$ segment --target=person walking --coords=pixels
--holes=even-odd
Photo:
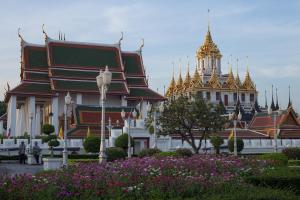
[[[26,155],[25,157],[26,146],[24,142],[25,141],[21,141],[21,144],[19,146],[19,153],[18,151],[19,155],[19,160],[20,164],[25,164]]]
[[[38,142],[36,141],[35,141],[33,149],[33,154],[35,158],[37,164],[39,164],[39,157],[41,152],[41,148],[38,146]]]

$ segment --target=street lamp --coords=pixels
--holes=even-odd
[[[66,167],[67,167],[68,164],[67,163],[68,156],[67,143],[67,117],[68,107],[71,103],[72,98],[71,97],[69,91],[65,97],[64,114],[64,142],[63,159],[63,166]]]
[[[239,112],[239,113],[236,117],[236,114],[234,113],[229,114],[229,120],[232,120],[234,125],[234,155],[237,156],[237,141],[236,128],[237,122],[238,122],[242,119],[242,115],[240,111]]]
[[[153,129],[154,139],[154,143],[153,148],[157,148],[157,132],[156,128],[157,120],[157,111],[158,109],[161,114],[164,110],[164,106],[162,102],[159,106],[154,105],[156,104],[151,105],[149,102],[147,105],[147,112],[151,114],[152,107],[153,109],[153,114],[152,112],[153,118]]]
[[[33,150],[32,141],[33,137],[32,133],[33,129],[33,123],[34,113],[32,112],[31,111],[29,115],[30,117],[30,146],[29,153],[32,157]]]
[[[277,117],[281,115],[283,113],[279,110],[277,111],[273,111],[271,108],[271,106],[268,110],[268,114],[271,116],[272,116],[274,128],[274,152],[277,153],[278,151],[277,141],[278,133],[277,121]]]
[[[128,130],[128,158],[131,158],[131,143],[130,130],[131,120],[133,120],[131,119],[135,120],[137,116],[137,113],[135,109],[131,110],[131,111],[127,118]],[[126,115],[126,114],[124,110],[121,111],[121,116],[124,122],[125,125]],[[132,114],[132,118],[131,117]]]
[[[101,163],[106,160],[105,147],[105,137],[104,133],[105,129],[105,105],[106,95],[108,88],[108,87],[111,82],[112,77],[112,73],[108,70],[108,66],[106,66],[105,71],[100,70],[99,74],[96,78],[97,85],[99,89],[100,95],[100,99],[102,110],[101,115],[101,139],[100,146],[99,159],[99,163]]]

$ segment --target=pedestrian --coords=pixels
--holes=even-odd
[[[37,164],[39,164],[39,157],[41,152],[41,148],[38,146],[38,142],[36,141],[35,141],[33,149],[33,154],[35,158]]]
[[[24,142],[25,141],[21,141],[21,144],[19,146],[19,153],[18,151],[19,155],[19,160],[20,164],[25,164],[26,155],[25,157],[26,146]]]

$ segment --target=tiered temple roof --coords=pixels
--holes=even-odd
[[[129,52],[125,52],[121,51],[120,43],[114,44],[85,43],[51,39],[46,34],[45,45],[30,44],[26,42],[21,37],[21,82],[18,86],[11,90],[7,91],[6,102],[10,95],[25,96],[38,96],[47,97],[56,96],[58,92],[64,92],[68,91],[76,93],[99,94],[96,82],[96,77],[99,73],[99,69],[104,69],[107,65],[112,73],[112,81],[108,89],[108,95],[119,95],[126,96],[127,99],[138,100],[164,100],[164,97],[148,88],[148,85],[143,64],[141,50]]]

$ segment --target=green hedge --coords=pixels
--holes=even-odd
[[[176,151],[175,151],[177,156],[184,157],[191,157],[193,154],[191,150],[186,148],[178,148],[180,149],[176,149]]]
[[[259,155],[259,159],[265,160],[269,160],[274,162],[276,165],[281,166],[287,165],[288,161],[288,159],[284,154],[280,153],[266,153],[268,154],[264,154],[260,156]]]
[[[18,155],[14,156],[0,155],[0,161],[3,160],[18,160],[19,158],[19,156]]]
[[[152,148],[148,149],[143,149],[143,150],[139,152],[138,157],[140,157],[153,156],[153,155],[161,153],[161,150],[160,150],[156,148]]]
[[[161,152],[157,155],[159,156],[163,156],[161,157],[168,156],[177,156],[177,153],[173,151],[169,151],[165,152]]]
[[[300,194],[300,168],[280,167],[276,168],[272,168],[268,169],[261,174],[256,176],[253,176],[245,178],[246,182],[256,185],[261,186],[266,186],[276,188],[284,189],[288,189],[294,191],[298,194]]]
[[[299,166],[300,168],[300,160],[289,160],[288,163],[289,166]]]
[[[82,163],[86,163],[97,162],[100,160],[96,159],[68,159],[68,163],[71,164]]]
[[[120,159],[125,159],[127,156],[127,154],[122,148],[118,147],[110,147],[112,148],[108,148],[106,152],[107,156],[107,161],[112,162],[110,161],[114,161]]]

